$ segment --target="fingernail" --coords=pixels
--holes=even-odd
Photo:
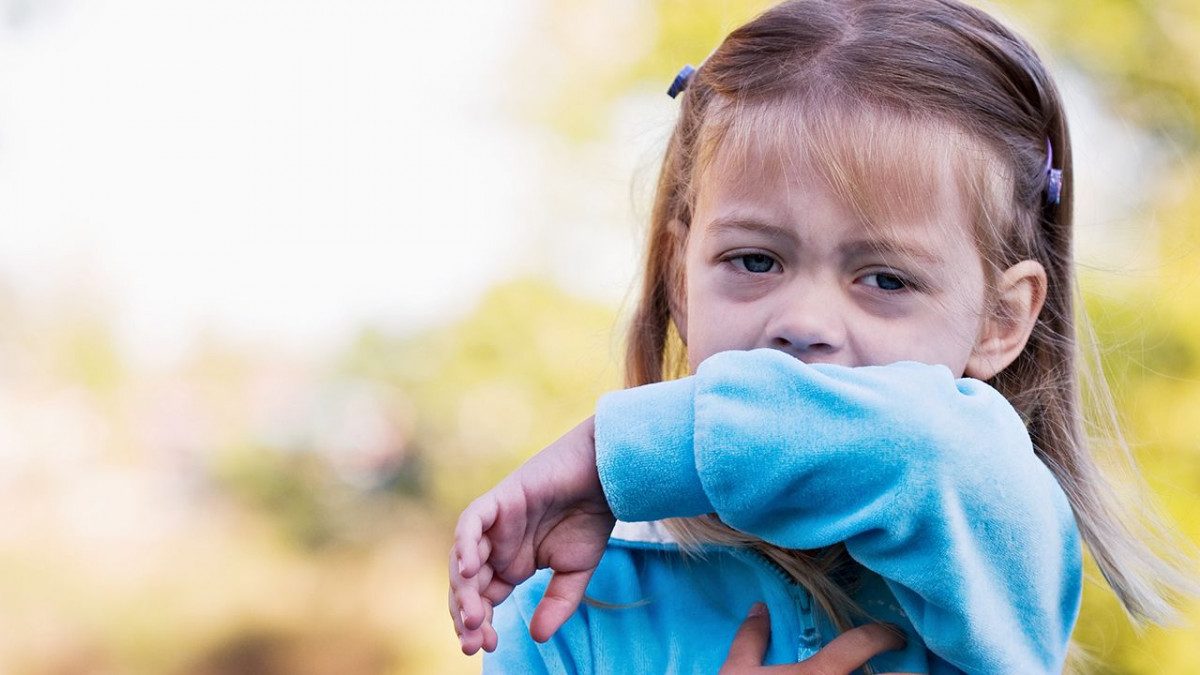
[[[755,617],[765,615],[767,612],[767,606],[763,603],[760,602],[753,604],[749,611],[748,617]]]

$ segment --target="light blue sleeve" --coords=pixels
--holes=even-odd
[[[613,514],[627,522],[714,513],[731,526],[784,548],[813,549],[844,541],[853,558],[884,578],[930,650],[968,673],[1039,673],[1061,671],[1081,595],[1081,548],[1070,505],[1055,479],[1034,453],[1022,420],[999,393],[977,380],[955,379],[945,367],[908,363],[860,368],[807,365],[776,350],[714,354],[688,378],[610,393],[601,399],[596,412],[597,464]]]

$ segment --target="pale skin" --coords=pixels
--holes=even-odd
[[[948,167],[933,170],[934,186],[921,208],[891,215],[885,223],[866,224],[809,165],[803,147],[764,152],[752,148],[739,162],[722,151],[700,179],[692,224],[671,223],[683,246],[687,285],[673,296],[672,314],[686,342],[691,368],[719,351],[774,348],[807,362],[855,366],[882,365],[903,360],[944,365],[957,375],[987,380],[1011,363],[1025,347],[1046,295],[1046,275],[1040,263],[1028,260],[1013,265],[988,284],[963,203]],[[588,418],[467,507],[460,518],[450,556],[450,611],[465,654],[494,650],[499,639],[491,625],[491,610],[540,567],[555,571],[529,626],[534,640],[545,641],[575,612],[600,559],[615,521],[603,493],[596,468],[593,422]],[[849,673],[878,653],[900,647],[897,637],[875,625],[852,630],[803,664],[762,667],[768,635],[765,614],[755,614],[739,630],[722,673]]]

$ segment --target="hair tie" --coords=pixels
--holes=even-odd
[[[667,92],[670,97],[674,99],[686,89],[692,75],[695,71],[694,67],[689,64],[683,67],[673,81]]]
[[[1053,151],[1051,141],[1047,136],[1046,143],[1047,158],[1045,167],[1046,183],[1045,199],[1047,204],[1056,206],[1060,204],[1063,184],[1063,177],[1062,170],[1053,168]]]

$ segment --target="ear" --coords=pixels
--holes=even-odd
[[[1013,362],[1025,347],[1045,301],[1047,285],[1046,274],[1042,265],[1036,261],[1026,260],[1014,265],[1005,271],[997,281],[995,291],[995,305],[982,325],[979,337],[966,366],[965,375],[981,380],[989,380]]]
[[[690,229],[687,224],[677,219],[673,219],[667,223],[667,233],[670,240],[671,259],[667,271],[667,287],[668,303],[671,317],[684,344],[687,345],[687,310],[686,275],[686,249]]]

